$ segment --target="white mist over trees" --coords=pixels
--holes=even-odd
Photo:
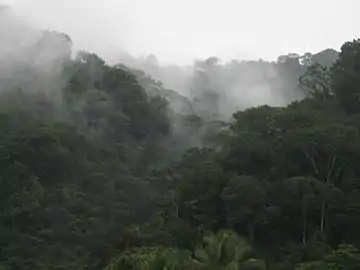
[[[304,73],[308,66],[314,62],[329,66],[336,60],[338,53],[334,50],[329,49],[316,54],[307,53],[303,55],[292,53],[288,55],[279,56],[277,62],[232,60],[233,61],[223,63],[216,57],[196,61],[193,65],[184,66],[168,65],[160,65],[154,55],[143,58],[134,58],[127,54],[120,57],[119,61],[131,67],[143,70],[155,79],[161,81],[165,87],[173,89],[190,100],[196,113],[203,118],[209,120],[229,120],[234,112],[261,105],[284,106],[294,101],[302,99],[307,95],[299,85],[299,79]]]
[[[196,61],[191,65],[184,66],[174,65],[163,65],[158,62],[156,55],[151,54],[142,58],[137,58],[119,49],[118,53],[112,48],[112,56],[108,57],[110,63],[123,64],[133,69],[142,70],[155,80],[161,82],[164,88],[176,91],[167,99],[174,110],[183,114],[196,114],[205,120],[210,121],[216,120],[228,121],[235,111],[266,104],[273,106],[283,106],[300,99],[304,98],[306,94],[299,88],[298,79],[304,72],[309,63],[303,60],[312,56],[316,60],[317,55],[306,54],[302,55],[292,54],[280,56],[276,62],[272,62],[260,60],[255,61],[233,60],[225,62],[215,57]],[[57,40],[50,38],[51,32],[44,33],[29,26],[24,16],[15,19],[15,15],[11,13],[9,8],[3,7],[2,26],[2,32],[4,43],[1,54],[16,62],[18,57],[24,61],[28,61],[27,65],[31,65],[35,67],[39,74],[52,73],[53,79],[64,80],[59,74],[60,70],[53,69],[60,66],[54,62],[69,58],[71,47],[71,40],[64,34],[64,40]],[[336,58],[336,51],[330,51],[323,62],[328,67]],[[41,53],[34,51],[37,41],[48,47],[48,51],[41,49]],[[42,86],[33,81],[34,88],[39,90]],[[69,42],[69,47],[60,47],[62,42]],[[50,85],[64,85],[64,82],[54,83],[49,82]],[[58,45],[49,43],[58,41]],[[41,80],[41,84],[46,84],[45,80]],[[8,16],[13,16],[10,22]]]
[[[166,101],[170,110],[167,114],[171,123],[171,128],[174,138],[164,144],[176,144],[181,149],[194,145],[202,145],[210,143],[219,129],[221,129],[236,111],[263,105],[278,106],[285,106],[294,101],[304,98],[308,94],[299,87],[299,79],[304,73],[307,67],[314,62],[319,62],[328,66],[337,59],[337,51],[327,50],[318,54],[313,55],[309,53],[301,56],[294,53],[278,57],[277,62],[232,60],[227,63],[216,57],[196,61],[191,65],[184,66],[172,65],[161,65],[154,54],[139,59],[123,51],[119,51],[118,56],[113,58],[111,62],[119,64],[116,67],[126,70],[136,76],[138,82],[152,98],[161,97]],[[1,12],[0,36],[2,41],[0,49],[1,91],[22,91],[39,94],[47,97],[52,102],[58,105],[58,112],[63,116],[70,117],[68,108],[63,104],[64,95],[63,91],[72,80],[72,75],[80,69],[82,64],[71,65],[72,55],[76,54],[72,47],[72,41],[69,36],[46,30],[40,30],[33,27],[23,18],[15,14],[12,9],[7,7],[2,7]],[[92,83],[90,87],[96,90],[97,86],[96,77],[102,75],[102,65],[93,65],[86,75]],[[88,61],[86,54],[80,53],[75,59],[79,61]],[[84,102],[78,100],[76,104],[81,107]],[[99,63],[104,60],[94,60]],[[90,98],[84,95],[84,99]]]
[[[66,35],[48,31],[41,31],[32,27],[25,21],[13,13],[11,9],[4,6],[0,8],[0,38],[1,42],[0,51],[0,73],[1,87],[0,91],[15,91],[20,89],[29,93],[35,93],[49,96],[51,100],[57,103],[61,103],[62,99],[61,92],[67,82],[63,72],[66,62],[70,59],[72,42],[70,38]]]

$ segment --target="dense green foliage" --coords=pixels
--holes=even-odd
[[[360,146],[359,105],[360,81],[360,40],[345,43],[337,61],[330,67],[324,67],[310,55],[282,59],[283,69],[289,72],[288,87],[300,78],[300,95],[308,96],[285,107],[262,106],[236,112],[228,124],[218,121],[199,106],[189,113],[175,109],[168,103],[180,101],[190,109],[196,106],[142,73],[122,66],[109,66],[96,55],[82,52],[73,60],[69,53],[70,39],[64,35],[46,33],[35,48],[40,51],[52,48],[48,41],[54,38],[64,53],[57,58],[57,70],[39,75],[38,66],[15,63],[10,73],[2,73],[0,84],[0,269],[107,269],[194,269],[258,270],[323,269],[359,269],[360,261],[360,191],[359,178]],[[219,98],[215,77],[221,72],[216,58],[197,63],[197,80],[192,83],[201,95]],[[198,145],[188,149],[179,157],[180,152],[189,145]],[[33,79],[28,86],[24,77]],[[54,84],[65,81],[64,87]]]

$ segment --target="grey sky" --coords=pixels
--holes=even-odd
[[[275,59],[278,55],[293,52],[319,51],[328,47],[339,48],[343,42],[360,36],[360,17],[357,13],[360,8],[359,0],[233,0],[0,0],[15,7],[16,12],[37,26],[68,33],[73,40],[76,48],[83,48],[107,56],[114,54],[119,47],[135,55],[153,53],[157,55],[160,61],[182,63],[191,62],[193,58],[203,58],[215,55],[225,59],[235,58],[242,59]]]

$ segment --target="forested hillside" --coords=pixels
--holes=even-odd
[[[178,93],[145,72],[122,64],[110,66],[97,55],[85,51],[72,56],[72,37],[55,32],[30,31],[14,27],[9,39],[5,28],[0,24],[0,178],[0,270],[43,270],[82,270],[167,269],[288,270],[335,269],[354,270],[360,268],[360,135],[360,39],[344,43],[340,53],[328,49],[318,54],[280,56],[277,63],[259,61],[221,64],[216,57],[195,63],[188,90],[193,96]],[[247,94],[253,87],[261,98],[262,92],[284,98],[277,106],[250,103]],[[257,86],[271,82],[271,92]],[[237,100],[231,99],[237,91],[242,91]]]

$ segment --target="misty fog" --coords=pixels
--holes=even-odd
[[[140,57],[133,56],[120,48],[117,53],[113,53],[110,63],[124,65],[132,69],[144,71],[146,76],[150,76],[156,82],[160,83],[162,88],[177,92],[175,96],[169,92],[157,93],[163,96],[169,101],[170,107],[179,113],[187,115],[195,114],[207,121],[228,121],[234,112],[251,107],[267,104],[273,106],[283,106],[304,97],[304,93],[298,88],[298,79],[305,68],[300,64],[302,55],[290,54],[280,61],[281,57],[274,61],[233,59],[229,61],[225,61],[213,56],[206,59],[196,60],[191,64],[184,65],[168,64],[161,64],[156,55],[152,54]],[[27,91],[45,91],[47,95],[59,95],[59,89],[65,85],[67,80],[62,72],[63,61],[76,54],[79,49],[72,45],[72,39],[65,33],[60,37],[51,33],[52,29],[44,29],[38,28],[25,16],[20,16],[14,8],[3,6],[1,12],[0,36],[2,41],[0,49],[2,88],[8,90],[12,88],[26,86]],[[21,80],[17,80],[17,85],[12,85],[12,77],[23,73]],[[53,97],[60,100],[61,96]]]
[[[130,67],[143,70],[156,80],[161,81],[166,88],[172,89],[183,95],[189,99],[193,105],[195,112],[205,119],[228,120],[235,111],[267,104],[273,106],[283,106],[288,104],[293,101],[298,100],[304,97],[304,93],[302,93],[297,84],[298,78],[305,67],[300,65],[300,56],[294,60],[299,62],[293,66],[278,62],[231,60],[233,61],[223,63],[220,59],[214,57],[207,59],[194,61],[194,64],[185,66],[167,65],[161,65],[157,60],[156,56],[152,55],[144,58],[134,58],[127,55],[119,58],[119,61]]]
[[[71,52],[71,40],[66,35],[58,36],[49,31],[42,31],[33,27],[28,23],[15,15],[11,8],[4,6],[0,8],[0,78],[1,82],[0,87],[0,91],[8,91],[21,89],[31,93],[40,93],[49,96],[51,100],[57,103],[61,102],[61,91],[65,86],[66,80],[63,76],[62,71],[65,60],[70,58]]]

